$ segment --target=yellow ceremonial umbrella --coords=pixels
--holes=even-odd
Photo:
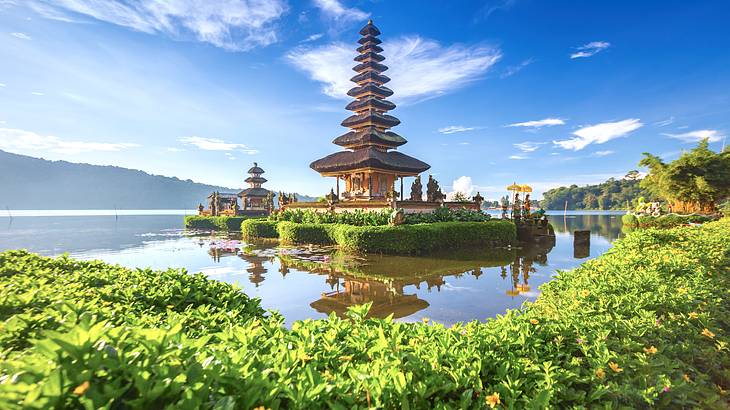
[[[508,191],[519,191],[521,188],[521,186],[515,183],[512,184],[506,188]]]
[[[525,185],[520,185],[520,187],[519,191],[522,192],[531,192],[533,191],[531,187],[529,185],[523,184]]]

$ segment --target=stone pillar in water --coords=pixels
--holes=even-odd
[[[575,230],[574,233],[574,258],[580,259],[589,257],[590,253],[590,230]]]

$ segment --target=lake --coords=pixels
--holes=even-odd
[[[65,253],[80,259],[97,259],[134,268],[183,268],[192,273],[201,272],[213,279],[237,284],[250,296],[260,298],[263,306],[283,313],[289,325],[295,320],[324,317],[333,312],[341,317],[349,306],[373,301],[371,314],[380,317],[391,315],[402,321],[419,321],[425,317],[444,324],[489,318],[534,299],[539,295],[538,287],[552,278],[556,271],[574,268],[588,258],[596,257],[610,248],[613,241],[621,236],[621,212],[547,212],[556,233],[556,243],[548,245],[437,254],[423,257],[345,254],[329,247],[294,247],[280,246],[274,242],[253,244],[242,242],[239,235],[183,230],[182,214],[186,211],[95,211],[90,216],[88,211],[14,211],[15,217],[0,216],[0,250],[23,248],[36,253],[53,256]],[[574,249],[572,231],[591,229],[590,249]]]

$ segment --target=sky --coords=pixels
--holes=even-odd
[[[722,150],[730,127],[730,1],[595,1],[479,0],[454,2],[403,0],[0,0],[0,150],[49,159],[127,167],[151,173],[236,188],[244,186],[245,172],[255,161],[266,170],[267,188],[321,197],[335,184],[309,168],[310,162],[341,149],[330,142],[347,131],[339,123],[351,114],[346,110],[359,29],[371,18],[380,30],[396,109],[389,113],[402,120],[393,130],[410,141],[398,150],[429,163],[444,192],[480,193],[488,199],[498,199],[512,182],[532,184],[537,199],[547,189],[571,184],[586,185],[624,176],[648,151],[670,161],[706,137],[712,149]]]

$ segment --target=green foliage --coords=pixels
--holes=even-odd
[[[240,229],[244,240],[263,238],[278,238],[277,226],[277,222],[261,219],[246,219],[241,224]]]
[[[213,216],[193,215],[189,215],[184,217],[184,223],[186,228],[195,229],[238,231],[241,227],[241,223],[249,217],[242,216]]]
[[[650,174],[642,181],[641,186],[655,195],[675,204],[675,208],[688,212],[711,212],[716,204],[730,197],[730,149],[718,154],[708,148],[708,141],[705,139],[689,152],[684,152],[677,160],[665,164],[660,158],[648,153],[644,153],[644,157],[638,165],[649,167]]]
[[[628,214],[621,217],[623,226],[635,228],[635,227],[644,228],[660,228],[664,229],[671,228],[692,223],[697,224],[709,222],[716,218],[700,215],[685,215],[669,214],[656,217],[647,215],[638,215]]]
[[[567,199],[569,210],[593,209],[616,210],[627,209],[627,202],[631,205],[638,197],[643,196],[650,201],[658,199],[646,190],[641,188],[637,175],[632,172],[627,173],[627,178],[619,180],[612,178],[603,183],[596,185],[588,185],[581,187],[574,185],[552,189],[545,192],[541,204],[544,209],[564,209]]]
[[[455,202],[471,202],[468,198],[463,192],[457,191],[454,194],[452,201]]]
[[[507,245],[516,241],[516,227],[511,221],[495,220],[488,222],[443,222],[424,224],[389,226],[358,226],[342,224],[301,224],[290,222],[279,222],[277,228],[281,241],[285,243],[304,244],[339,245],[343,249],[352,251],[402,254],[421,253],[443,249],[452,249]]]
[[[252,408],[260,405],[269,408],[488,408],[486,398],[498,393],[503,407],[515,408],[725,408],[730,387],[730,318],[729,287],[730,219],[700,227],[637,231],[618,241],[606,254],[571,271],[561,272],[543,287],[536,302],[481,323],[476,321],[447,328],[439,324],[396,322],[390,319],[367,319],[368,305],[350,309],[349,320],[328,319],[296,321],[288,331],[279,315],[261,319],[258,305],[228,285],[177,271],[132,270],[99,263],[46,258],[17,251],[0,253],[0,408]]]
[[[313,224],[344,224],[358,226],[375,226],[388,225],[392,209],[383,209],[376,211],[363,211],[358,209],[352,212],[346,211],[339,213],[297,209],[287,210],[269,216],[269,220]],[[410,224],[459,221],[464,222],[477,222],[490,220],[490,216],[482,212],[464,209],[451,210],[445,207],[441,207],[430,213],[412,214],[405,214],[405,223]]]

